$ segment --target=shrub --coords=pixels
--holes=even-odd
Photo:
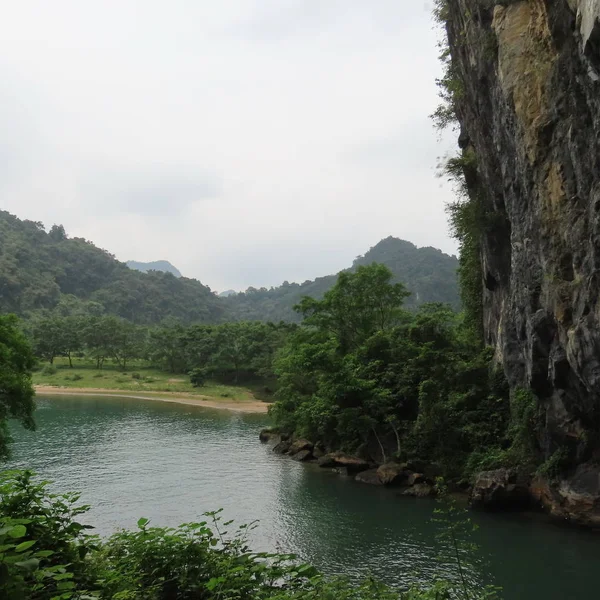
[[[135,372],[131,374],[131,378],[136,380],[140,380],[142,378],[140,373],[139,372]]]
[[[206,368],[196,368],[189,372],[189,375],[191,384],[195,387],[201,387],[205,385],[208,374]]]
[[[414,589],[407,592],[396,591],[370,578],[358,586],[341,578],[325,578],[310,565],[298,563],[294,554],[255,553],[247,545],[248,534],[255,524],[241,526],[231,535],[225,530],[232,522],[221,523],[220,512],[205,513],[203,521],[174,528],[150,527],[148,519],[139,519],[137,530],[118,532],[105,541],[85,533],[87,528],[75,519],[90,507],[77,505],[79,494],[51,494],[46,483],[35,483],[31,472],[11,471],[0,476],[0,598],[27,600],[160,600],[395,600],[448,600],[462,596],[475,600],[494,597],[487,590],[472,590],[467,582],[461,581],[460,588],[445,582],[435,582],[427,589]]]
[[[47,365],[42,369],[41,373],[46,376],[52,376],[56,374],[57,372],[57,368],[53,365]]]

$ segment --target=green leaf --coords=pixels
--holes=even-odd
[[[23,552],[27,550],[33,546],[36,542],[36,540],[32,540],[30,541],[26,541],[19,544],[15,547],[15,552]]]
[[[9,536],[15,539],[17,539],[25,536],[27,532],[26,527],[23,525],[16,525],[9,530],[8,533]]]
[[[29,571],[32,571],[38,568],[39,564],[39,560],[35,558],[31,558],[24,561],[15,562],[14,564],[18,567]]]
[[[142,529],[146,528],[144,527],[149,523],[149,519],[145,518],[140,518],[137,522],[137,524],[138,528]]]

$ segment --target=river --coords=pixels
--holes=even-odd
[[[424,578],[456,574],[455,563],[440,558],[439,526],[431,520],[436,503],[432,500],[401,497],[391,490],[362,485],[332,473],[279,456],[258,441],[258,432],[267,422],[263,415],[243,415],[188,406],[128,399],[80,397],[38,399],[37,432],[27,432],[19,427],[12,428],[14,440],[12,467],[29,467],[53,482],[55,490],[83,492],[81,500],[94,508],[84,518],[104,536],[122,527],[133,528],[139,517],[148,517],[153,524],[173,526],[201,518],[203,512],[222,508],[224,516],[239,524],[259,520],[259,526],[251,533],[254,549],[294,553],[328,573],[358,577],[373,574],[391,584],[404,586]],[[549,523],[543,516],[472,514],[471,518],[480,526],[472,538],[480,547],[477,564],[469,570],[471,578],[502,586],[505,600],[575,600],[595,597],[600,563],[600,537],[590,533]]]

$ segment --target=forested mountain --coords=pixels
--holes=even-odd
[[[349,270],[354,272],[358,266],[380,263],[386,265],[393,273],[395,282],[402,282],[412,294],[404,302],[408,308],[431,302],[443,302],[459,309],[460,303],[456,271],[458,264],[457,259],[431,247],[417,248],[413,243],[389,236],[381,241],[373,247],[363,256],[359,256]],[[292,321],[300,322],[301,318],[293,309],[305,295],[320,299],[335,283],[338,275],[330,275],[300,284],[284,282],[280,287],[268,289],[249,288],[246,292],[233,295],[223,298],[224,303],[234,318],[239,320]]]
[[[83,238],[69,238],[61,225],[55,225],[47,232],[42,223],[19,219],[7,212],[0,210],[0,312],[13,312],[25,316],[44,310],[54,310],[64,317],[73,314],[107,314],[122,317],[139,324],[156,324],[167,318],[175,318],[185,323],[213,323],[226,320],[246,320],[299,322],[302,317],[292,309],[305,295],[319,299],[335,284],[337,274],[298,284],[285,282],[281,286],[267,290],[250,288],[244,293],[226,292],[218,296],[197,280],[177,276],[178,271],[166,261],[151,263],[122,263],[109,253]],[[428,302],[443,302],[459,307],[456,272],[457,259],[433,248],[419,248],[409,242],[388,236],[355,261],[349,271],[375,262],[384,264],[392,271],[395,281],[403,283],[411,293],[405,303],[409,308]],[[161,270],[164,265],[171,267],[176,273]],[[146,274],[137,268],[151,268]]]
[[[54,225],[47,233],[42,223],[19,219],[7,212],[0,210],[0,312],[13,312],[23,316],[46,309],[58,309],[63,315],[78,312],[98,314],[107,313],[125,318],[135,323],[148,324],[157,323],[170,316],[185,322],[217,322],[223,313],[223,306],[210,289],[194,279],[177,278],[173,274],[155,271],[146,274],[129,268],[106,251],[81,238],[69,238],[61,225]]]
[[[148,262],[140,262],[131,260],[126,262],[126,265],[131,269],[146,273],[150,271],[157,271],[170,273],[177,277],[183,277],[180,271],[168,261],[163,260]]]

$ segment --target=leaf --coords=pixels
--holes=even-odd
[[[137,524],[138,528],[143,529],[144,529],[147,524],[149,523],[149,519],[141,517],[137,522]]]
[[[13,538],[16,539],[20,538],[26,535],[27,531],[25,526],[23,525],[17,525],[13,527],[8,531],[8,535]]]
[[[32,540],[30,541],[26,541],[19,544],[15,547],[15,552],[19,553],[27,550],[33,546],[36,542],[36,540]]]
[[[15,562],[14,564],[18,567],[29,571],[32,571],[38,568],[39,564],[39,560],[35,558],[31,558],[24,561]]]

